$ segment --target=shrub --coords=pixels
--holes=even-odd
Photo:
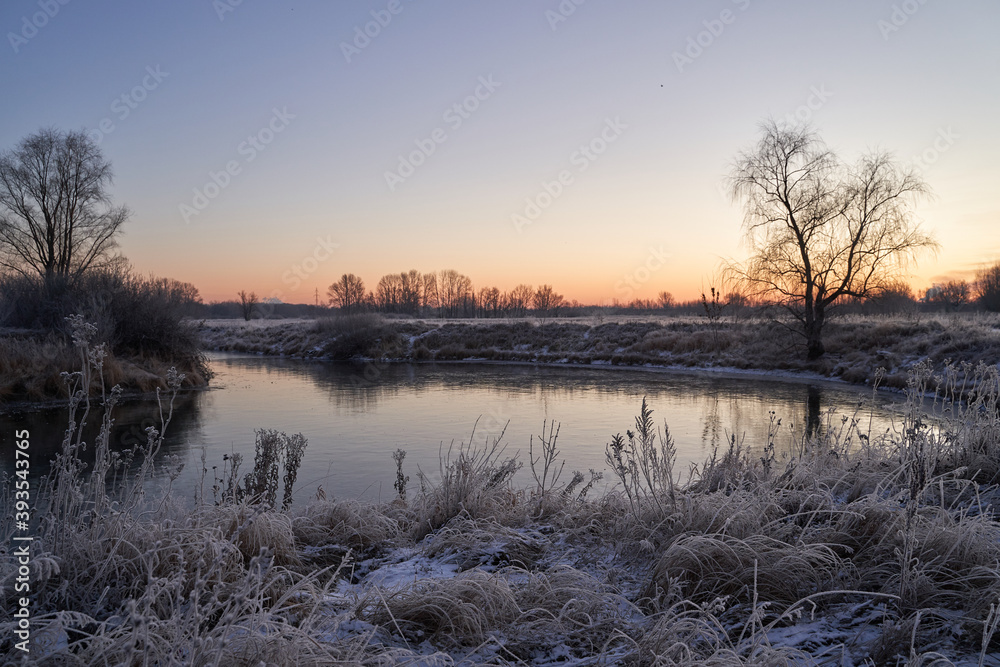
[[[313,332],[330,336],[324,347],[324,354],[335,360],[346,360],[358,357],[382,357],[398,351],[402,341],[400,334],[379,315],[371,313],[364,313],[320,319],[313,326]]]
[[[454,452],[454,442],[446,451],[439,452],[439,460],[441,481],[435,486],[423,471],[418,470],[418,478],[421,486],[423,506],[417,536],[438,528],[460,514],[465,513],[472,519],[502,516],[510,501],[509,483],[522,464],[516,456],[504,457],[506,445],[502,444],[503,432],[480,448],[472,443],[475,435],[474,429],[468,443],[459,443],[458,452]]]
[[[221,491],[221,504],[245,501],[274,509],[277,504],[279,473],[284,468],[283,484],[282,509],[286,511],[291,504],[294,484],[304,451],[308,443],[305,437],[300,433],[291,436],[273,429],[256,429],[254,469],[245,475],[241,483],[238,482],[242,455],[236,454],[229,458],[231,462],[226,471],[226,489],[216,486],[216,492]]]
[[[62,342],[62,347],[68,349],[71,333],[66,323],[69,316],[79,315],[96,326],[95,342],[106,343],[109,354],[105,370],[111,370],[117,363],[115,358],[147,366],[148,382],[143,380],[143,373],[135,372],[133,377],[112,378],[134,388],[145,390],[161,384],[157,378],[170,365],[180,368],[188,375],[188,384],[203,384],[211,374],[200,348],[197,333],[186,317],[198,300],[197,290],[193,286],[170,279],[137,276],[128,266],[120,266],[87,272],[74,281],[59,281],[46,284],[39,278],[8,275],[0,279],[0,326],[30,330],[25,340]],[[46,379],[59,376],[26,360],[11,371],[22,376],[24,382],[13,388],[5,382],[9,393],[39,396],[59,394],[61,390]],[[35,354],[54,360],[67,355],[47,353],[37,344]]]
[[[6,326],[13,327],[68,332],[64,318],[78,313],[98,327],[98,340],[108,343],[114,352],[141,353],[180,356],[197,353],[198,341],[193,331],[184,321],[199,300],[197,290],[189,284],[170,279],[138,276],[127,265],[85,273],[74,282],[56,282],[47,286],[40,278],[8,276],[0,280],[0,313]]]

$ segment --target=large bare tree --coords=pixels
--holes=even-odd
[[[423,282],[421,298],[421,303],[422,309],[428,312],[439,306],[438,283],[436,272],[424,273],[422,277]]]
[[[384,312],[391,313],[399,312],[402,286],[401,279],[401,274],[387,274],[380,279],[375,289],[374,297],[378,308]]]
[[[530,307],[536,291],[530,285],[524,284],[519,284],[504,296],[505,305],[508,312],[511,317],[524,317],[527,313],[528,308]]]
[[[471,278],[452,269],[440,271],[439,284],[439,298],[442,317],[455,317],[468,316],[472,299],[474,295]]]
[[[888,287],[918,250],[937,246],[933,239],[921,231],[910,210],[916,199],[927,193],[927,186],[915,172],[899,167],[888,153],[875,151],[863,156],[853,165],[842,163],[807,126],[780,125],[773,120],[763,123],[758,143],[737,156],[728,179],[734,199],[742,204],[745,214],[745,240],[750,252],[747,262],[730,266],[749,294],[781,303],[799,320],[810,360],[825,354],[821,333],[829,311],[842,297],[869,297]]]
[[[336,282],[330,285],[327,292],[330,304],[338,306],[343,313],[347,314],[360,311],[364,303],[365,297],[365,288],[363,280],[354,274],[345,274]]]
[[[555,293],[551,285],[541,285],[534,294],[532,300],[532,304],[537,314],[541,317],[554,316],[559,308],[564,305],[565,301],[563,296]]]
[[[39,274],[50,287],[57,279],[72,280],[88,269],[100,265],[110,258],[118,235],[131,212],[124,206],[113,206],[107,190],[112,182],[111,166],[94,142],[83,132],[61,132],[55,129],[44,129],[25,138],[13,149],[0,153],[0,266],[25,275]]]
[[[418,271],[411,269],[411,271],[400,273],[400,292],[399,299],[401,312],[412,315],[418,315],[421,305],[421,294],[423,283],[422,275]]]

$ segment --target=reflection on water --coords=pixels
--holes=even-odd
[[[10,451],[15,430],[29,430],[30,470],[33,479],[47,474],[50,462],[60,449],[69,423],[69,409],[65,407],[53,409],[19,409],[0,413],[0,441],[3,453],[3,470],[10,472],[15,468]],[[115,408],[109,444],[113,451],[125,451],[146,443],[147,435],[145,429],[151,426],[159,430],[161,426],[160,411],[155,400],[125,400]],[[186,456],[191,437],[200,430],[200,396],[196,392],[177,395],[174,401],[174,411],[162,446],[157,456],[158,462],[171,455]],[[93,465],[94,443],[102,422],[103,412],[98,399],[93,401],[91,409],[85,420],[84,409],[79,410],[75,418],[82,423],[82,439],[88,446],[80,453],[89,470]],[[169,401],[164,400],[164,418],[169,414]]]
[[[782,421],[777,446],[781,448],[832,425],[840,428],[840,416],[855,414],[863,389],[832,384],[634,370],[471,364],[439,365],[354,365],[216,354],[210,358],[216,374],[214,388],[179,398],[161,455],[180,454],[188,463],[178,484],[190,496],[199,482],[203,449],[208,470],[205,488],[212,486],[213,465],[221,472],[225,453],[242,452],[245,472],[253,464],[255,428],[271,428],[305,435],[309,443],[298,477],[297,498],[309,497],[321,485],[328,495],[387,500],[393,493],[393,450],[407,449],[406,471],[415,481],[417,467],[436,478],[440,448],[468,441],[475,425],[475,443],[505,432],[508,455],[519,449],[524,462],[530,437],[539,434],[546,419],[562,423],[558,445],[566,462],[567,480],[571,470],[605,469],[604,448],[612,435],[632,428],[643,397],[647,398],[657,425],[667,423],[677,447],[681,471],[736,436],[755,448],[766,443],[772,410]],[[66,409],[0,415],[0,435],[6,442],[16,428],[30,428],[35,470],[58,449],[66,422]],[[160,425],[155,403],[133,401],[118,408],[113,443],[122,450],[145,436],[144,427]],[[864,428],[873,414],[875,430],[885,430],[901,397],[879,394],[873,413],[864,408]],[[87,437],[92,439],[100,419],[92,414]],[[531,474],[522,470],[520,481],[527,483]]]

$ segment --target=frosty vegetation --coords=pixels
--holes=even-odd
[[[48,283],[38,277],[0,275],[0,402],[69,398],[60,374],[76,364],[76,352],[66,317],[82,313],[97,329],[97,338],[106,344],[104,364],[105,379],[129,392],[147,392],[166,387],[164,379],[169,368],[176,367],[185,374],[184,387],[204,386],[211,376],[195,328],[187,317],[198,293],[192,285],[171,279],[139,276],[123,259],[110,266],[90,270],[69,281],[54,280]]]
[[[147,443],[124,453],[109,450],[110,411],[95,443],[96,463],[85,471],[79,429],[96,400],[112,408],[120,392],[103,389],[103,350],[93,345],[95,330],[77,319],[72,328],[82,371],[65,376],[73,397],[63,448],[41,490],[32,573],[34,592],[32,663],[41,665],[616,664],[648,665],[921,664],[993,664],[999,655],[1000,529],[994,512],[1000,479],[1000,377],[996,366],[914,364],[908,373],[909,411],[895,430],[872,433],[863,409],[810,440],[794,437],[774,419],[767,443],[735,440],[690,470],[677,470],[669,429],[644,402],[622,435],[609,435],[607,456],[614,489],[598,496],[593,490],[594,474],[573,473],[558,448],[558,427],[545,425],[523,459],[499,437],[478,437],[442,450],[439,471],[407,471],[404,453],[396,452],[398,498],[380,506],[321,496],[301,505],[284,504],[305,440],[262,430],[252,471],[230,460],[220,479],[204,479],[194,508],[170,489],[154,494],[148,480],[158,470],[175,479],[179,463],[157,456],[181,376],[168,374],[161,428],[149,428]],[[0,620],[1,653],[15,660],[10,619]],[[522,464],[532,469],[535,486],[515,488],[510,479]],[[918,399],[929,392],[936,396],[932,419],[924,415]],[[5,561],[0,576],[7,597],[13,565]],[[5,513],[0,532],[8,540],[14,529]],[[99,387],[89,400],[84,388]]]
[[[337,360],[430,361],[478,361],[600,365],[709,367],[764,371],[797,371],[814,373],[855,383],[873,383],[877,369],[883,368],[882,386],[905,388],[909,372],[920,362],[929,359],[939,373],[947,360],[995,363],[1000,357],[1000,316],[990,313],[877,317],[856,315],[843,317],[827,322],[825,336],[826,355],[812,362],[806,359],[804,338],[781,321],[768,317],[633,317],[554,320],[447,321],[386,319],[374,312],[309,321],[256,322],[248,325],[217,321],[204,324],[199,332],[207,349]]]

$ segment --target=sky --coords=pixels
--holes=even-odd
[[[1000,103],[1000,4],[992,0],[844,0],[839,2],[739,0],[684,2],[585,0],[166,1],[5,0],[0,7],[0,82],[0,150],[43,127],[88,131],[114,166],[113,198],[134,211],[119,246],[138,271],[194,283],[206,301],[232,300],[241,289],[295,303],[310,303],[343,273],[357,273],[371,289],[385,273],[453,269],[470,276],[477,287],[551,284],[568,299],[592,304],[652,297],[665,289],[681,300],[698,297],[725,258],[743,259],[741,208],[726,195],[723,181],[737,153],[753,144],[765,119],[806,121],[847,162],[876,147],[919,170],[934,194],[915,209],[916,220],[940,242],[939,252],[922,254],[910,277],[918,289],[948,278],[971,278],[977,267],[1000,260],[1000,205],[997,201]]]

